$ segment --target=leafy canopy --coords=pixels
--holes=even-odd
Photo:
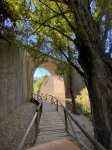
[[[28,1],[22,0],[15,0],[17,1],[9,0],[5,0],[6,6],[11,13],[12,14],[4,18],[5,20],[10,17],[10,21],[16,23],[16,26],[14,30],[16,34],[16,40],[25,48],[30,52],[35,59],[38,53],[41,52],[62,60],[66,60],[74,66],[75,65],[79,68],[79,72],[81,71],[78,62],[77,58],[79,49],[74,45],[78,42],[76,34],[90,46],[94,41],[94,29],[96,30],[95,25],[97,28],[97,38],[99,37],[100,40],[99,43],[101,46],[102,52],[106,50],[111,51],[112,29],[112,20],[111,22],[112,14],[112,0],[94,0],[86,2],[87,1],[80,1],[76,6],[76,2],[72,4],[72,0],[68,4],[66,0],[63,0],[63,4],[60,0],[26,0]],[[72,58],[69,57],[69,50],[72,54]],[[88,14],[83,14],[84,8]],[[6,8],[5,10],[7,15]],[[79,11],[78,7],[80,7]]]

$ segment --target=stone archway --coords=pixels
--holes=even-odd
[[[33,78],[35,70],[40,67],[45,69],[49,71],[51,73],[51,77],[49,77],[49,81],[43,84],[43,86],[42,86],[40,91],[41,93],[45,93],[52,94],[57,97],[61,97],[65,98],[66,97],[70,97],[69,84],[68,78],[67,75],[63,78],[60,78],[55,74],[56,68],[57,67],[55,63],[56,63],[57,59],[54,64],[54,59],[49,58],[47,62],[40,64],[42,63],[38,62],[34,63],[29,55],[28,60],[28,74],[27,72],[28,76],[28,99],[30,100],[32,98],[33,86]],[[80,74],[79,76],[75,70],[74,69],[73,75],[74,73],[73,84],[74,94],[75,96],[80,93],[80,89],[81,91],[82,89],[85,85],[83,80],[80,76]]]
[[[64,80],[63,78],[56,75],[55,73],[56,69],[56,65],[55,64],[51,62],[46,62],[48,63],[41,64],[39,67],[43,68],[47,70],[51,73],[51,75],[41,87],[40,89],[40,93],[45,93],[52,94],[57,97],[64,98],[65,98],[65,91]]]
[[[42,64],[41,65],[38,61],[38,63],[34,63],[31,58],[32,57],[28,57],[28,64],[29,62],[28,67],[28,94],[29,99],[31,99],[33,90],[33,79],[34,73],[37,68],[43,68],[49,71],[51,75],[46,82],[46,83],[43,84],[40,90],[40,93],[43,93],[52,94],[57,97],[61,97],[65,98],[65,92],[64,79],[60,77],[59,77],[55,74],[56,68],[56,66],[52,60],[48,60],[48,61]]]
[[[43,68],[49,71],[51,75],[54,75],[55,74],[56,66],[52,61],[48,61],[48,62],[42,64],[37,68]]]

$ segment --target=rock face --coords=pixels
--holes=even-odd
[[[22,105],[23,103],[27,101],[27,71],[26,56],[25,52],[24,52],[18,48],[13,44],[11,44],[3,40],[0,40],[0,122],[2,121],[11,113],[18,107]]]

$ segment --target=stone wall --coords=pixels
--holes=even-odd
[[[28,99],[30,100],[32,98],[33,86],[33,81],[34,73],[36,69],[38,66],[39,65],[34,63],[36,62],[34,62],[29,54],[27,54],[27,72],[28,76],[27,76],[28,90]]]
[[[55,75],[51,75],[42,85],[40,89],[40,93],[43,93],[52,94],[57,97],[63,98],[67,97],[65,98],[69,98],[71,97],[70,94],[69,81],[68,76],[64,77],[64,81],[63,78],[59,78],[59,77]],[[75,70],[73,72],[73,79],[72,83],[73,91],[75,96],[79,94],[80,93],[80,89],[81,91],[85,86],[84,82],[80,75],[79,76]]]
[[[63,78],[60,77],[60,78],[56,75],[53,75],[49,76],[47,80],[43,83],[40,89],[40,93],[44,93],[51,94],[57,97],[64,98],[65,98],[65,90]]]
[[[27,60],[25,52],[24,52],[18,48],[13,44],[12,44],[0,39],[0,122],[1,122],[11,113],[18,107],[22,105],[23,103],[27,101]]]
[[[72,74],[73,78],[72,81],[72,85],[73,91],[75,96],[79,94],[80,94],[80,92],[85,86],[85,84],[83,79],[74,69],[72,73],[74,74]],[[69,89],[70,89],[69,81],[69,77],[67,75],[64,77],[65,83],[65,95],[68,99],[70,97],[70,93]]]

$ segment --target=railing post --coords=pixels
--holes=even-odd
[[[36,133],[36,137],[37,139],[38,129],[38,111],[37,114],[35,121],[35,127]]]
[[[54,101],[52,100],[54,100],[52,95],[51,97],[51,103],[52,105]]]
[[[42,115],[43,107],[43,103],[42,101],[41,108],[41,113]]]
[[[37,112],[37,116],[35,120],[36,138],[38,134],[38,130],[40,130],[38,129],[39,123],[40,122],[40,117],[41,117],[41,106],[39,110],[38,109],[36,111]],[[42,106],[42,105],[41,105]]]
[[[56,111],[58,111],[58,100],[56,98]]]
[[[68,127],[67,116],[65,109],[64,111],[65,123],[65,127],[67,131]]]

